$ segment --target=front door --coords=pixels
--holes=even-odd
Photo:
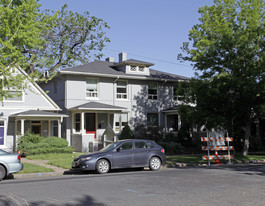
[[[94,138],[96,138],[96,130],[95,117],[95,113],[86,113],[85,116],[85,124],[86,134],[94,134]]]

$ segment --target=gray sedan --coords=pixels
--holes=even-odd
[[[100,174],[107,173],[110,169],[127,168],[141,168],[148,167],[152,170],[160,170],[161,165],[165,164],[165,152],[163,148],[159,145],[154,142],[149,140],[137,139],[129,139],[127,140],[122,140],[109,145],[101,150],[97,152],[80,156],[73,161],[72,166],[73,169],[84,170],[95,170]]]
[[[21,155],[17,153],[9,153],[5,151],[0,149],[0,181],[6,177],[6,176],[10,174],[17,173],[23,169],[23,164],[21,164]]]

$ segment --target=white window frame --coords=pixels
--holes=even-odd
[[[3,89],[10,91],[8,92],[12,92],[14,93],[13,97],[8,97],[10,98],[5,97],[3,101],[6,102],[24,102],[25,96],[25,91],[24,93],[23,89],[20,89],[18,90],[10,88],[10,89],[5,88]],[[19,97],[19,99],[12,99],[16,97]],[[19,96],[16,94],[21,93],[21,95]]]
[[[86,80],[86,99],[98,99],[99,97],[99,89],[98,82],[98,78],[87,78]],[[89,80],[95,80],[96,82],[96,90],[88,91],[87,88],[88,83],[87,82]]]
[[[77,113],[73,113],[72,119],[73,125],[72,130],[73,128],[73,134],[81,134],[82,132],[82,119],[81,121],[82,117],[82,114],[78,112]],[[80,125],[79,131],[76,130],[76,123],[77,123],[81,124]],[[76,115],[80,114],[78,115],[80,115],[80,119],[79,122],[76,121]]]
[[[118,81],[117,80],[116,87],[116,99],[121,100],[127,100],[128,98],[128,81],[124,80],[120,80]],[[118,93],[118,88],[126,88],[126,93]],[[118,82],[126,82],[124,83],[127,85],[123,86],[118,86]]]
[[[151,100],[157,101],[158,99],[158,85],[159,84],[155,83],[149,82],[151,83],[148,83],[147,87],[148,99]],[[151,84],[154,85],[156,85],[156,94],[149,94],[149,88]]]
[[[114,122],[115,132],[118,133],[124,128],[126,124],[129,124],[129,114],[127,113],[115,113]],[[126,121],[122,121],[122,116],[120,115],[127,115]],[[116,121],[116,119],[118,116],[119,121]],[[118,123],[118,125],[115,124]]]

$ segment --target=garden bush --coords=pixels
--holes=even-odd
[[[125,139],[129,139],[133,138],[133,134],[131,128],[130,129],[129,125],[128,125],[124,126],[124,127],[119,137],[120,140]]]
[[[51,153],[71,153],[74,151],[72,146],[68,146],[68,143],[66,139],[55,137],[45,137],[43,138],[38,135],[34,135],[34,137],[31,135],[26,134],[26,135],[20,138],[17,149],[20,150],[23,156],[25,157],[28,155],[44,154]]]
[[[159,142],[158,144],[162,146],[165,150],[166,155],[170,155],[183,154],[185,149],[181,144],[174,142]]]

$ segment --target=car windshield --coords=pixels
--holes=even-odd
[[[103,152],[112,150],[119,144],[117,142],[110,144],[105,147],[99,151]]]

